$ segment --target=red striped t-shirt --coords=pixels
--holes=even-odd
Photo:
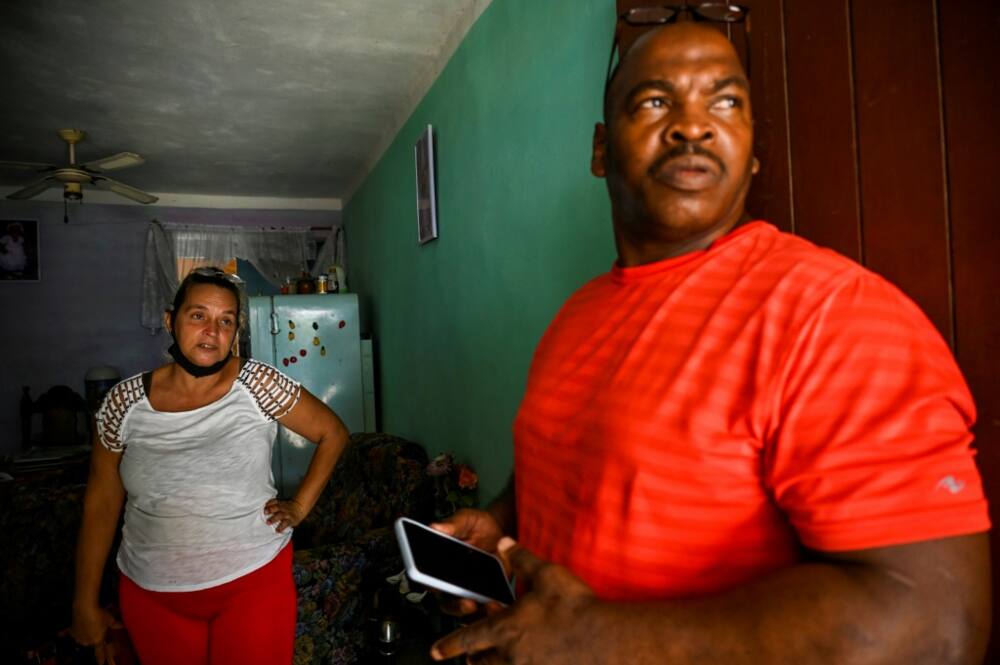
[[[707,250],[632,268],[617,267],[585,285],[567,301],[538,345],[514,429],[518,521],[520,542],[544,558],[568,566],[605,598],[634,600],[691,596],[727,589],[799,561],[802,545],[819,550],[842,551],[897,544],[987,530],[989,519],[971,447],[974,404],[949,349],[923,313],[894,286],[850,260],[760,221],[735,229]]]

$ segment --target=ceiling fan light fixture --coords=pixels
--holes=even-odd
[[[0,160],[0,168],[12,168],[32,170],[48,174],[39,180],[6,196],[10,199],[29,199],[52,187],[63,185],[63,201],[80,201],[83,197],[82,185],[93,185],[137,202],[144,204],[156,203],[158,197],[105,176],[102,171],[120,169],[143,164],[145,159],[136,153],[122,152],[78,165],[75,156],[75,145],[84,139],[85,131],[74,129],[63,129],[58,131],[59,136],[68,144],[68,163],[62,165]]]
[[[84,171],[78,168],[68,167],[56,169],[53,173],[54,177],[61,182],[68,183],[82,184],[91,182],[91,175]]]
[[[83,197],[81,183],[65,183],[64,188],[64,199],[71,201],[80,201]]]

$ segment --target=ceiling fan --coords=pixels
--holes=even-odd
[[[142,164],[145,160],[140,155],[129,152],[123,152],[100,159],[81,164],[76,164],[75,153],[75,144],[83,140],[85,132],[75,129],[60,129],[57,134],[68,144],[69,164],[60,165],[13,161],[0,161],[0,168],[15,168],[34,171],[46,174],[43,178],[23,188],[8,195],[7,199],[29,199],[52,187],[62,185],[64,200],[82,200],[82,184],[91,184],[101,189],[107,190],[143,204],[153,203],[157,201],[157,197],[105,176],[103,172]]]

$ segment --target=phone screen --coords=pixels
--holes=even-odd
[[[507,604],[513,603],[514,599],[501,565],[495,557],[477,548],[460,543],[420,525],[407,521],[401,521],[409,546],[415,568],[423,574]]]

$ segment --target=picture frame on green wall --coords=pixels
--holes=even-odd
[[[415,144],[416,192],[418,232],[418,244],[423,245],[438,237],[435,183],[434,137],[433,126],[427,125]]]

